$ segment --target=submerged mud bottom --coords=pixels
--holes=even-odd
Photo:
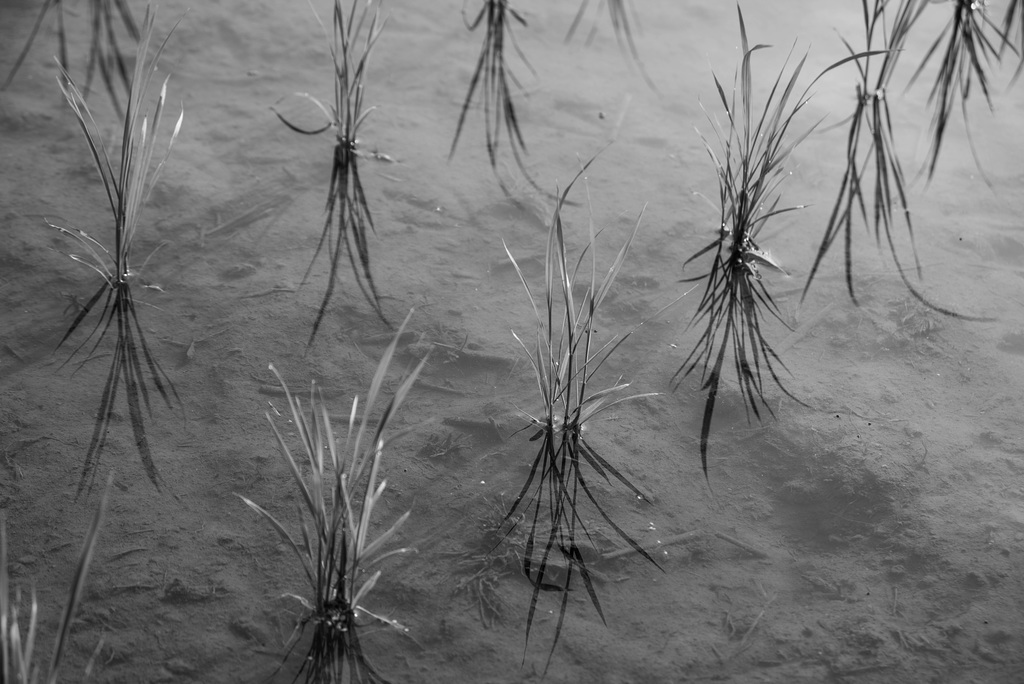
[[[704,330],[690,327],[699,294],[686,295],[682,262],[719,234],[715,170],[694,128],[714,136],[702,107],[721,117],[713,72],[727,78],[737,59],[736,6],[659,0],[637,3],[633,33],[651,91],[629,53],[620,54],[608,15],[592,2],[571,46],[562,41],[582,3],[512,2],[527,21],[514,34],[537,74],[510,59],[515,115],[526,145],[522,172],[501,139],[496,151],[508,198],[493,178],[484,110],[469,108],[455,158],[447,159],[484,34],[465,31],[460,0],[387,0],[388,20],[368,64],[358,172],[374,227],[364,234],[381,309],[394,324],[415,307],[379,391],[388,398],[409,370],[427,359],[394,422],[378,477],[388,480],[368,536],[375,538],[412,510],[392,542],[413,552],[389,557],[358,576],[382,572],[364,608],[407,629],[369,618],[361,625],[359,648],[381,676],[396,683],[541,681],[550,682],[1018,682],[1024,667],[1024,433],[1021,426],[1024,339],[1019,222],[1020,88],[1001,88],[1013,71],[993,73],[995,111],[971,118],[991,190],[978,176],[961,128],[950,125],[934,179],[907,185],[922,276],[905,273],[922,292],[960,312],[1000,318],[982,324],[940,315],[915,299],[858,224],[851,250],[859,307],[848,301],[842,248],[823,261],[805,301],[800,298],[843,173],[846,117],[857,75],[852,64],[818,83],[795,124],[824,123],[795,151],[781,204],[807,207],[775,218],[758,241],[787,271],[759,270],[783,322],[765,316],[762,331],[782,359],[776,371],[803,406],[780,393],[764,370],[762,423],[724,372],[709,433],[708,480],[700,470],[700,436],[706,397],[699,368],[676,389],[669,381]],[[133,287],[141,332],[181,403],[144,412],[146,443],[162,487],[154,488],[131,427],[139,412],[114,403],[96,476],[113,475],[109,504],[61,672],[63,682],[293,682],[312,643],[312,628],[292,643],[309,597],[307,572],[275,529],[238,499],[240,494],[274,513],[301,544],[295,506],[306,505],[265,417],[269,413],[290,448],[303,449],[272,361],[305,407],[314,378],[341,446],[355,395],[363,398],[392,336],[345,261],[306,273],[323,231],[332,160],[326,139],[293,134],[269,108],[297,91],[331,102],[331,54],[310,8],[295,2],[224,0],[187,10],[185,0],[163,0],[156,31],[163,34],[183,15],[157,69],[187,110],[179,138],[141,217],[136,256],[150,255]],[[108,202],[56,80],[57,27],[47,19],[9,88],[0,93],[0,228],[0,505],[6,517],[11,591],[37,589],[45,654],[100,492],[77,491],[110,366],[109,348],[84,349],[78,367],[51,353],[97,282],[45,225],[60,218],[105,240],[112,232]],[[585,441],[634,487],[585,471],[586,483],[608,520],[582,498],[576,548],[590,575],[590,589],[561,548],[552,546],[544,582],[569,589],[537,593],[523,572],[531,520],[505,519],[537,456],[538,379],[526,351],[536,347],[534,314],[503,241],[530,284],[544,279],[554,195],[601,149],[575,191],[562,229],[571,261],[586,253],[576,281],[590,281],[590,225],[602,246],[621,245],[647,203],[632,248],[591,327],[600,344],[642,324],[601,368],[592,387],[659,394],[613,407],[586,426]],[[761,103],[791,41],[812,45],[804,76],[846,54],[840,40],[863,29],[857,2],[817,8],[750,2],[743,7],[751,42],[781,46],[757,52],[751,97]],[[909,155],[929,113],[927,88],[894,84],[900,151]],[[0,75],[14,63],[42,2],[6,5],[0,28]],[[65,7],[72,76],[84,76],[90,43],[89,2]],[[924,33],[906,54],[926,52],[954,3],[927,3]],[[102,122],[118,120],[110,99],[97,90],[88,101]],[[289,121],[310,129],[324,117],[316,110],[288,109]],[[331,282],[335,286],[312,347],[306,344]],[[616,254],[602,247],[595,273],[600,281]],[[624,541],[608,519],[652,556],[657,568]],[[113,123],[100,136],[118,147]],[[327,25],[330,2],[316,7]]]

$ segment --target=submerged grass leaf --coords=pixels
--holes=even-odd
[[[927,176],[930,180],[934,175],[946,131],[955,106],[959,103],[971,151],[979,171],[982,167],[971,137],[967,107],[973,85],[977,84],[991,110],[992,106],[988,70],[994,62],[998,62],[1001,50],[1011,42],[1008,35],[990,19],[985,0],[951,0],[952,16],[942,32],[931,45],[911,79],[911,84],[919,77],[933,56],[939,55],[939,67],[928,99],[933,109],[931,128],[931,142],[926,163]],[[991,37],[986,31],[996,34]]]
[[[933,108],[931,129],[932,139],[926,164],[929,180],[934,176],[946,131],[954,106],[959,103],[974,160],[980,172],[981,166],[971,133],[967,108],[972,85],[977,84],[991,110],[992,99],[988,81],[988,73],[993,61],[998,61],[1001,50],[1012,44],[1009,36],[996,25],[988,14],[987,2],[976,0],[951,0],[952,15],[942,32],[928,50],[919,67],[910,79],[911,85],[922,73],[934,55],[939,54],[939,69],[927,99]]]
[[[323,126],[315,128],[297,126],[275,110],[280,120],[294,131],[308,135],[315,135],[334,128],[335,134],[332,168],[325,208],[325,219],[318,244],[302,281],[304,285],[325,246],[329,270],[327,288],[323,296],[306,347],[312,346],[340,278],[339,268],[342,256],[346,254],[358,287],[381,321],[388,325],[372,275],[368,236],[375,228],[359,172],[358,130],[373,108],[364,107],[363,98],[368,61],[374,46],[384,28],[385,20],[380,20],[379,7],[373,0],[353,0],[347,10],[343,0],[335,0],[333,4],[333,27],[330,42],[334,76],[334,100],[330,108],[308,94],[297,94],[311,102],[326,116]]]
[[[603,6],[607,8],[609,17],[620,51],[624,54],[628,54],[650,88],[656,92],[658,90],[644,67],[635,39],[631,21],[626,5],[626,0],[598,0],[596,11],[600,12]],[[591,0],[582,0],[580,6],[566,35],[566,42],[571,41],[576,32],[579,28],[590,4]],[[597,33],[597,22],[595,21],[586,38],[586,44],[590,46]]]
[[[521,87],[506,61],[506,45],[511,45],[531,73],[535,73],[516,41],[513,31],[514,23],[526,27],[526,21],[522,14],[511,7],[510,0],[483,0],[483,5],[474,19],[469,21],[463,16],[467,29],[474,32],[482,23],[484,27],[484,41],[459,116],[448,159],[453,158],[469,111],[479,91],[483,106],[486,148],[490,165],[504,193],[511,197],[512,193],[497,174],[499,151],[503,130],[516,165],[528,183],[540,192],[544,193],[526,169],[524,159],[527,149],[520,127],[511,86]]]
[[[1008,46],[1016,55],[1019,63],[1012,77],[1015,82],[1024,70],[1024,0],[1008,0],[1002,24],[1002,36],[1004,41],[1000,49],[1000,59]]]
[[[921,11],[921,0],[901,0],[892,16],[887,15],[888,0],[861,0],[867,55],[857,63],[856,107],[849,123],[845,156],[846,166],[825,233],[809,273],[804,292],[805,296],[825,256],[839,235],[843,234],[846,283],[850,298],[857,303],[853,280],[852,237],[853,222],[858,214],[873,230],[877,244],[881,245],[883,235],[894,259],[898,261],[893,234],[897,218],[893,209],[898,207],[913,245],[913,227],[907,199],[907,181],[895,149],[895,139],[889,102],[887,96],[890,82],[910,31]],[[880,55],[870,52],[879,40],[881,44]],[[844,40],[851,55],[855,53],[854,48]],[[915,249],[913,262],[919,267]],[[862,161],[860,149],[866,145]],[[870,202],[865,195],[866,191],[870,193]]]
[[[922,0],[899,0],[894,11],[889,0],[861,0],[866,49],[859,54],[844,40],[851,59],[855,59],[858,76],[855,91],[855,109],[849,121],[845,154],[845,168],[831,213],[804,288],[804,298],[827,253],[839,237],[843,239],[845,280],[849,296],[857,304],[853,274],[853,226],[858,217],[873,234],[877,245],[885,244],[905,286],[912,295],[927,306],[945,315],[971,320],[988,320],[961,314],[930,301],[910,281],[897,248],[895,234],[899,223],[904,223],[910,242],[914,269],[920,279],[922,272],[916,250],[914,228],[908,201],[908,182],[896,150],[896,138],[888,93],[899,60],[903,54],[908,36],[927,3]],[[944,85],[937,81],[932,97],[941,92],[941,101],[953,95],[959,66],[945,72],[953,80]],[[933,120],[933,134],[945,131],[948,111],[943,115],[939,107]],[[941,134],[934,138],[931,149],[933,170],[941,141]]]
[[[95,73],[97,69],[116,110],[121,111],[118,90],[129,91],[131,83],[129,64],[120,47],[117,28],[119,24],[132,41],[139,42],[140,33],[126,0],[88,0],[91,31],[91,42],[85,72],[84,96],[88,96]],[[71,66],[69,62],[64,14],[64,0],[45,0],[24,45],[0,90],[4,90],[10,85],[29,52],[44,19],[51,9],[56,9],[59,45],[59,63],[64,72],[70,72]]]

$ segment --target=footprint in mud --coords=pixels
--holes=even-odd
[[[1008,333],[1003,336],[997,346],[1001,350],[1012,354],[1024,356],[1024,332],[1017,332],[1013,333]]]

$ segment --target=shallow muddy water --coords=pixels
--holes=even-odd
[[[974,143],[988,182],[979,173],[957,113],[932,182],[917,177],[909,190],[924,294],[954,310],[995,320],[974,323],[931,312],[907,293],[885,248],[857,225],[853,248],[859,307],[846,296],[841,245],[831,251],[805,300],[800,297],[844,168],[845,127],[856,74],[847,66],[819,81],[796,125],[825,121],[791,158],[783,204],[808,206],[770,221],[761,238],[791,275],[764,275],[792,332],[773,320],[764,330],[791,373],[783,381],[799,403],[765,383],[774,418],[749,419],[734,383],[718,398],[705,483],[698,454],[704,396],[695,377],[673,391],[671,379],[700,333],[687,327],[698,301],[696,292],[647,323],[617,351],[598,379],[661,395],[618,407],[588,429],[593,447],[653,499],[640,502],[616,481],[596,488],[613,520],[655,554],[661,570],[632,554],[593,561],[605,624],[582,586],[575,587],[545,681],[632,682],[687,681],[1014,682],[1024,673],[1024,239],[1021,227],[1024,88],[1008,86],[1016,61],[993,70],[992,112],[974,91],[970,111]],[[264,414],[283,409],[268,362],[297,388],[317,378],[338,416],[366,391],[389,334],[355,286],[348,264],[313,347],[304,348],[328,277],[322,261],[298,290],[319,238],[331,164],[331,136],[301,136],[282,125],[269,107],[298,91],[329,100],[332,70],[323,34],[307,3],[281,0],[166,1],[160,5],[156,33],[162,37],[183,14],[160,62],[173,112],[184,107],[183,128],[146,212],[135,255],[152,254],[136,293],[141,326],[181,399],[172,410],[155,401],[145,426],[162,487],[156,490],[139,459],[124,405],[118,404],[96,481],[115,471],[115,485],[65,667],[64,682],[288,682],[294,677],[307,641],[276,671],[301,608],[284,594],[305,592],[302,569],[271,528],[236,497],[243,494],[293,524],[298,497]],[[447,156],[483,34],[467,32],[457,0],[392,0],[366,79],[365,101],[376,107],[361,132],[363,182],[376,228],[370,242],[373,275],[390,321],[415,310],[393,381],[424,345],[435,351],[396,421],[416,428],[384,456],[388,490],[379,525],[413,511],[397,542],[418,551],[388,560],[368,606],[409,629],[370,628],[362,643],[382,674],[396,682],[540,682],[557,619],[558,597],[542,593],[529,643],[524,639],[531,586],[511,565],[489,576],[493,616],[467,581],[492,549],[492,528],[529,474],[531,434],[492,429],[517,409],[536,411],[536,381],[510,330],[533,335],[533,312],[501,243],[539,284],[552,202],[529,186],[504,150],[498,168],[514,199],[502,193],[488,165],[480,110],[471,110],[454,158]],[[528,172],[546,190],[565,186],[584,160],[602,151],[586,175],[601,261],[607,265],[643,209],[640,231],[599,320],[602,335],[624,333],[684,292],[682,262],[714,237],[718,221],[716,176],[699,134],[714,135],[702,109],[721,117],[712,72],[728,85],[741,53],[733,4],[663,0],[636,2],[638,47],[655,92],[617,47],[607,16],[591,7],[580,36],[563,42],[579,3],[522,0],[518,42],[535,73],[510,51]],[[55,80],[56,23],[50,17],[12,85],[0,95],[0,455],[0,503],[7,518],[12,577],[40,594],[45,653],[98,492],[75,497],[109,361],[105,342],[80,366],[55,346],[98,280],[64,255],[72,246],[43,221],[61,219],[103,237],[111,218],[85,143]],[[771,44],[754,61],[755,95],[762,99],[790,50],[809,54],[802,85],[859,39],[859,2],[745,3],[750,42]],[[930,68],[906,91],[902,88],[946,19],[950,3],[934,3],[909,43],[894,107],[897,142],[909,176],[916,176],[928,150]],[[0,8],[0,70],[6,75],[34,21],[40,3],[17,0]],[[587,244],[587,195],[580,184],[565,215],[573,254]],[[68,4],[72,64],[83,64],[89,40],[85,2]],[[584,510],[602,552],[614,535],[596,512]],[[89,98],[99,122],[117,120],[101,89]],[[292,97],[280,105],[296,116],[308,115]]]

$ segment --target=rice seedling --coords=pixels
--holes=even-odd
[[[69,239],[81,252],[67,254],[71,259],[88,267],[100,275],[102,282],[82,307],[57,345],[61,347],[91,316],[96,321],[84,339],[77,345],[62,366],[70,361],[92,340],[89,357],[107,336],[113,326],[116,330],[112,360],[102,394],[95,426],[86,455],[79,491],[94,480],[100,454],[105,444],[120,385],[124,384],[129,416],[135,443],[147,475],[155,486],[159,487],[159,475],[146,437],[143,408],[151,414],[149,383],[170,408],[172,395],[178,399],[173,385],[150,350],[137,311],[131,285],[142,269],[133,262],[133,250],[144,206],[166,162],[182,124],[183,112],[178,117],[162,157],[153,164],[166,100],[167,79],[163,83],[152,116],[142,112],[143,104],[169,33],[151,59],[147,59],[154,29],[155,13],[147,10],[141,33],[133,76],[130,84],[118,167],[114,167],[98,126],[81,92],[67,73],[63,72],[59,83],[66,100],[74,112],[102,181],[113,216],[113,249],[109,249],[98,239],[78,228],[47,223]]]
[[[992,104],[987,70],[994,61],[999,61],[1000,50],[1011,42],[1008,37],[989,15],[986,0],[951,0],[952,16],[940,35],[934,41],[911,79],[911,84],[919,77],[934,55],[939,55],[939,67],[928,99],[933,109],[931,128],[931,141],[925,165],[928,179],[933,178],[946,130],[955,106],[959,102],[970,148],[979,171],[981,167],[974,145],[968,120],[968,106],[972,85],[976,83],[991,110]],[[986,34],[986,28],[995,34],[995,39]]]
[[[858,214],[868,226],[873,226],[876,243],[880,245],[883,234],[899,271],[906,281],[893,238],[896,220],[893,208],[898,205],[913,246],[913,228],[907,197],[907,181],[896,151],[888,92],[892,77],[910,31],[923,6],[920,0],[900,0],[893,16],[887,16],[888,0],[861,0],[866,52],[864,58],[856,63],[858,78],[855,93],[855,110],[850,118],[845,155],[846,165],[825,233],[809,273],[804,290],[805,296],[825,256],[839,235],[844,237],[846,286],[851,299],[857,303],[853,280],[852,227]],[[844,43],[852,56],[856,51],[844,38]],[[865,187],[871,194],[870,203],[865,196]],[[914,260],[919,272],[920,267],[915,250]],[[866,144],[867,149],[861,159],[861,147]],[[880,50],[872,51],[880,40]]]
[[[537,75],[516,41],[513,29],[515,24],[525,27],[526,21],[523,15],[511,6],[510,0],[484,0],[481,10],[471,22],[467,18],[463,7],[463,19],[467,29],[473,32],[483,23],[484,39],[478,60],[462,105],[448,159],[453,158],[469,111],[479,90],[483,105],[486,148],[490,165],[504,194],[511,197],[512,193],[498,174],[498,158],[503,129],[508,139],[508,145],[518,168],[530,185],[543,193],[526,169],[524,159],[527,149],[520,127],[511,87],[523,88],[506,61],[506,42],[512,46],[531,74]]]
[[[625,0],[599,0],[596,11],[601,12],[602,7],[606,7],[619,49],[624,54],[628,54],[632,61],[636,65],[645,81],[652,90],[658,91],[647,73],[639,54]],[[566,42],[571,41],[587,13],[591,0],[583,0],[566,35]],[[595,21],[586,39],[586,44],[590,44],[596,36],[597,30],[597,22]]]
[[[591,421],[614,406],[652,394],[624,395],[630,384],[622,382],[595,392],[593,378],[619,346],[637,329],[599,345],[596,336],[596,314],[611,288],[640,225],[640,218],[600,281],[596,260],[596,233],[590,221],[589,242],[574,265],[568,258],[562,216],[569,192],[594,159],[588,161],[560,195],[549,228],[545,260],[545,278],[540,307],[527,278],[506,245],[505,249],[526,291],[537,321],[536,339],[531,346],[513,332],[531,361],[542,403],[541,411],[534,415],[523,412],[536,431],[530,439],[538,444],[529,475],[504,518],[511,531],[518,525],[529,525],[522,560],[523,573],[533,585],[527,620],[526,646],[529,642],[541,591],[558,591],[562,596],[547,663],[554,651],[564,622],[572,582],[580,580],[603,622],[605,618],[581,542],[593,539],[580,510],[587,501],[625,542],[652,563],[656,562],[608,514],[592,484],[591,474],[610,483],[613,477],[628,488],[637,498],[646,499],[639,489],[593,448],[586,437]],[[576,286],[585,284],[587,250],[592,257],[587,288],[580,297]],[[522,510],[525,520],[516,516]]]
[[[853,263],[853,225],[859,218],[874,235],[876,244],[881,247],[883,239],[904,285],[912,295],[924,304],[945,315],[972,320],[983,320],[961,314],[929,301],[910,280],[897,248],[895,233],[900,222],[906,226],[915,270],[920,279],[922,272],[916,249],[912,217],[908,202],[908,182],[898,155],[888,93],[897,64],[904,51],[908,35],[927,3],[917,0],[899,0],[894,13],[889,14],[890,0],[861,0],[865,42],[864,51],[859,53],[844,39],[850,58],[855,60],[858,77],[855,89],[855,110],[849,119],[845,157],[846,164],[823,237],[808,275],[803,294],[804,298],[824,258],[839,236],[843,236],[845,277],[848,294],[854,303],[858,302],[854,286]]]
[[[708,120],[716,132],[717,146],[701,136],[715,169],[719,188],[720,220],[716,238],[687,259],[682,268],[711,252],[714,256],[708,272],[683,281],[705,283],[704,294],[688,327],[704,324],[704,331],[672,379],[676,387],[699,367],[703,391],[707,391],[700,438],[700,455],[703,472],[708,477],[707,453],[712,420],[729,350],[748,421],[752,412],[760,421],[762,408],[774,415],[765,397],[764,371],[785,395],[799,402],[785,386],[777,370],[786,367],[765,336],[764,318],[774,318],[788,328],[762,276],[762,267],[786,273],[768,249],[762,247],[757,236],[770,219],[802,207],[798,206],[780,207],[780,185],[787,175],[786,164],[795,148],[816,128],[819,122],[791,135],[791,125],[808,101],[811,86],[827,72],[862,55],[853,54],[827,67],[798,96],[796,87],[806,60],[806,54],[786,77],[787,62],[778,74],[760,111],[753,101],[752,57],[755,52],[768,46],[759,44],[749,47],[742,11],[738,8],[742,55],[741,65],[730,98],[718,78],[714,77],[719,98],[727,116],[727,127],[707,113]]]
[[[126,93],[130,86],[130,69],[119,43],[117,27],[118,23],[136,44],[140,39],[140,33],[126,0],[88,0],[92,33],[83,92],[87,98],[97,69],[115,108],[121,111],[117,92],[118,82]],[[57,17],[59,48],[59,64],[66,73],[70,70],[64,14],[65,0],[45,0],[27,39],[0,91],[5,90],[11,83],[28,54],[44,19],[51,9],[56,9]]]
[[[273,514],[245,497],[239,497],[270,523],[301,563],[312,595],[287,594],[301,603],[306,613],[294,632],[289,654],[308,625],[313,627],[312,644],[295,679],[304,674],[306,682],[388,682],[363,653],[359,633],[368,620],[406,631],[397,621],[372,613],[364,604],[382,573],[372,569],[387,558],[410,550],[406,548],[384,550],[411,513],[407,512],[374,539],[372,535],[377,504],[383,497],[387,481],[379,479],[385,446],[404,432],[385,437],[390,421],[403,402],[427,359],[423,359],[401,383],[373,426],[371,419],[399,338],[413,312],[409,314],[378,364],[360,417],[358,397],[353,402],[344,446],[339,448],[324,400],[314,381],[311,387],[308,413],[304,411],[301,399],[293,396],[273,365],[269,368],[280,380],[290,409],[290,429],[297,431],[304,455],[294,453],[268,412],[267,418],[301,496],[299,509],[301,537],[293,536]]]
[[[94,553],[99,531],[106,509],[110,483],[109,481],[87,532],[58,627],[53,649],[48,666],[44,669],[36,657],[36,641],[39,624],[38,604],[34,586],[31,593],[27,624],[22,624],[20,588],[16,588],[12,599],[10,591],[11,582],[8,574],[7,555],[8,550],[5,514],[0,510],[0,680],[6,684],[34,684],[42,678],[49,684],[54,684],[57,680],[69,642],[71,625],[82,599],[88,570]]]
[[[388,323],[372,276],[368,237],[375,227],[359,173],[359,129],[373,109],[364,107],[363,101],[367,67],[371,52],[386,23],[379,18],[379,6],[372,0],[353,0],[347,11],[342,0],[333,0],[333,30],[329,40],[334,72],[334,100],[330,108],[308,94],[297,94],[313,103],[326,117],[324,125],[317,128],[304,128],[293,123],[275,110],[281,121],[292,130],[307,135],[316,135],[334,128],[335,140],[331,175],[325,209],[325,220],[316,250],[302,281],[304,286],[325,245],[329,269],[328,283],[320,304],[307,345],[312,345],[339,280],[339,267],[343,253],[347,255],[358,286],[369,304],[384,323]]]

